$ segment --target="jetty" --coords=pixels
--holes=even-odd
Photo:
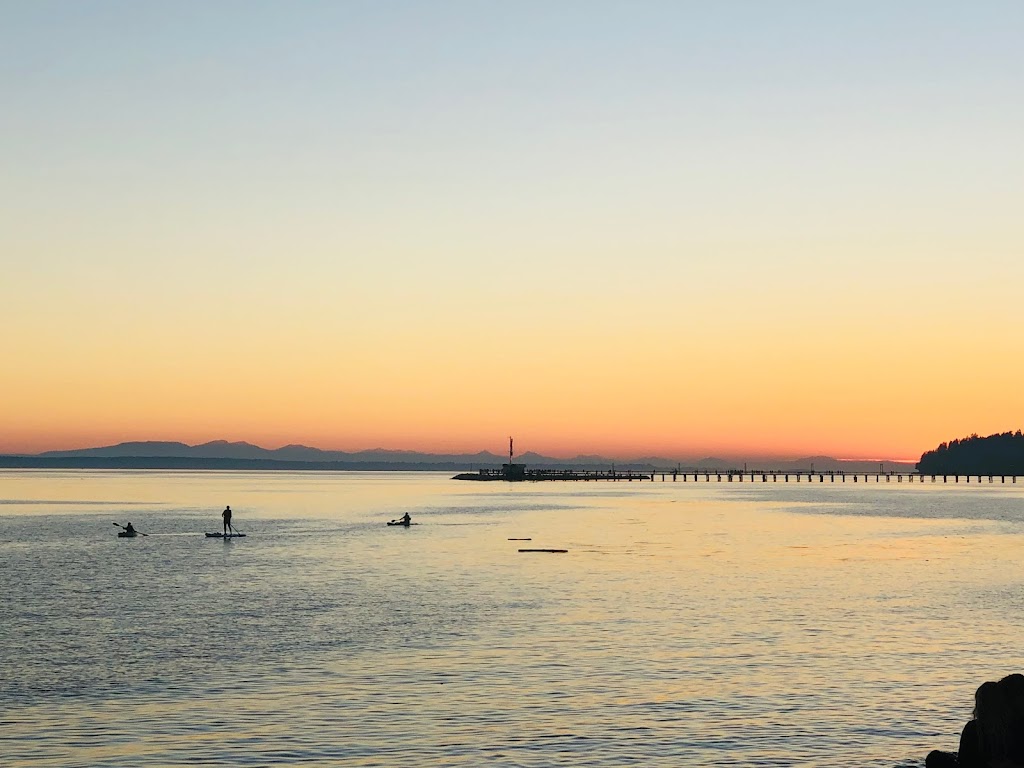
[[[513,438],[509,437],[509,461],[500,468],[482,468],[475,472],[457,474],[453,479],[473,481],[506,481],[510,482],[541,481],[653,481],[656,473],[634,469],[616,470],[613,466],[607,470],[531,468],[523,464],[516,464],[513,460]]]
[[[584,470],[531,468],[520,465],[503,465],[501,469],[489,468],[481,469],[476,472],[458,474],[452,479],[476,481],[579,481],[651,481],[655,478],[651,472],[635,470]]]

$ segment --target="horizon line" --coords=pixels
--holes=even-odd
[[[603,459],[622,461],[638,461],[651,458],[694,461],[714,460],[725,461],[783,461],[790,462],[819,458],[842,462],[883,462],[905,464],[914,464],[921,458],[891,458],[835,456],[819,453],[801,455],[713,453],[683,456],[660,455],[650,452],[611,456],[579,450],[573,455],[526,450],[517,456],[532,453],[554,459],[569,460],[587,456],[597,456]],[[30,453],[26,452],[4,453],[9,456],[39,456],[45,453],[112,448],[125,444],[154,443],[177,443],[192,448],[218,443],[230,445],[245,445],[268,451],[275,451],[290,447],[311,449],[325,452],[358,453],[367,453],[375,451],[397,453],[417,453],[431,455],[469,455],[488,453],[502,459],[506,454],[485,449],[454,451],[448,450],[374,447],[354,449],[324,448],[303,443],[287,442],[275,447],[268,447],[242,439],[236,440],[218,438],[201,442],[189,443],[183,440],[154,439],[124,440],[116,443],[68,448],[54,448]]]

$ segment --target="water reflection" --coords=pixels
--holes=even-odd
[[[0,745],[8,766],[260,765],[558,765],[918,765],[932,747],[953,747],[978,682],[1021,668],[1021,577],[1016,564],[1022,541],[1021,491],[1006,489],[798,488],[743,489],[675,484],[485,486],[455,483],[442,476],[183,472],[0,472],[0,591],[0,668],[4,669]],[[204,539],[229,502],[247,539],[226,542]],[[531,537],[531,546],[568,548],[568,555],[519,555],[509,537]],[[112,524],[129,518],[151,537],[118,541]],[[382,525],[406,510],[423,525],[400,531]]]

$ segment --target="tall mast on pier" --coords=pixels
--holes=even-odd
[[[511,465],[513,462],[513,439],[510,435],[509,441],[510,439],[509,448],[509,464]]]

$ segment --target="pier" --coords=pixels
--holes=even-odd
[[[672,482],[682,481],[699,482],[794,482],[823,483],[827,482],[924,483],[983,483],[1016,484],[1017,475],[996,475],[982,474],[960,475],[932,475],[913,472],[876,472],[765,470],[728,470],[724,471],[671,469],[653,471],[650,476],[651,481],[660,476],[662,482],[670,478]]]
[[[731,483],[780,483],[867,483],[998,484],[1017,483],[1017,475],[929,475],[913,472],[867,472],[792,470],[704,470],[696,469],[615,470],[585,470],[529,468],[522,465],[508,464],[499,469],[491,468],[456,475],[453,479],[475,481],[508,481],[512,482],[533,481],[621,481]]]
[[[609,469],[584,469],[531,467],[514,463],[513,438],[509,437],[508,461],[499,468],[490,467],[454,476],[456,480],[521,482],[530,481],[598,481],[655,482],[660,478],[660,482],[755,483],[837,483],[922,483],[960,484],[982,483],[995,484],[1017,483],[1017,474],[927,474],[911,471],[884,471],[884,463],[878,463],[878,469],[873,471],[815,470],[813,461],[807,469],[771,470],[748,469],[746,464],[740,469],[683,468],[681,464],[671,468],[655,469],[616,469],[613,463]]]

